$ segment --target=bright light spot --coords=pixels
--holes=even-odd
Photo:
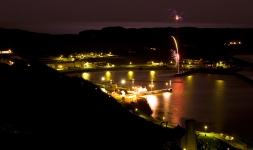
[[[12,52],[10,49],[8,50],[0,51],[0,54],[11,54]]]
[[[150,71],[150,77],[152,81],[155,77],[155,71]]]
[[[111,76],[112,76],[110,71],[107,71],[105,74],[105,80],[107,81],[111,80]]]
[[[126,96],[124,95],[126,94],[124,90],[121,91],[122,96]]]
[[[122,84],[125,84],[125,80],[123,78],[121,81]]]
[[[150,71],[151,74],[155,74],[155,71]]]
[[[105,79],[105,77],[102,77],[101,80],[104,81]]]
[[[90,80],[90,74],[88,73],[83,73],[82,76],[82,78],[86,80]]]
[[[128,71],[127,76],[128,76],[128,80],[132,80],[132,79],[134,75],[133,71]]]
[[[102,91],[106,93],[108,92],[104,89],[106,88],[101,88]]]
[[[157,97],[153,95],[147,95],[146,98],[152,110],[156,107],[157,103]]]
[[[163,96],[166,98],[164,99],[168,99],[171,95],[171,93],[170,92],[166,92],[164,94],[163,92]]]
[[[188,75],[190,76],[187,76],[187,80],[192,80],[193,76],[192,78],[192,75]]]

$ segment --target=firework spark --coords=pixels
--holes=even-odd
[[[184,19],[182,17],[183,13],[182,11],[181,15],[178,15],[177,11],[173,9],[166,9],[172,11],[171,15],[168,17],[168,19],[172,17],[177,21],[181,21]]]
[[[174,59],[175,63],[175,67],[177,67],[179,60],[179,55],[176,51],[176,50],[171,49],[170,52],[171,50],[171,57]]]

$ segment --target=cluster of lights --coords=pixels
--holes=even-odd
[[[69,57],[73,58],[73,57],[77,58],[82,59],[89,57],[93,57],[93,58],[97,57],[112,56],[114,56],[110,53],[112,52],[110,52],[107,54],[92,52],[88,53],[77,53],[73,55],[74,54],[69,55]]]
[[[223,44],[228,46],[233,45],[241,45],[243,43],[240,41],[230,41],[230,42]]]
[[[9,49],[10,50],[0,51],[0,54],[12,54],[13,52]]]
[[[11,66],[15,63],[13,61],[9,61],[9,65]]]
[[[233,45],[241,44],[241,42],[239,41],[237,42],[231,42],[228,44]]]
[[[147,89],[145,88],[140,87],[142,86],[134,86],[131,88],[135,91],[139,93],[142,92],[147,91]]]

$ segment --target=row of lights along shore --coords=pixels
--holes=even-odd
[[[150,82],[149,86],[151,90],[151,92],[154,86],[152,78],[151,80],[151,84]],[[168,82],[170,83],[166,82],[165,84],[168,90],[168,85],[172,86],[171,85],[171,80]],[[123,80],[122,78],[121,83],[123,86],[126,82],[126,80],[124,79]],[[101,79],[103,83],[105,81],[105,77],[103,77]],[[132,84],[134,84],[134,79],[132,79]],[[112,84],[112,80],[110,80],[110,84]]]

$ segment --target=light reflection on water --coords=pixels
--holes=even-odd
[[[139,71],[110,71],[110,74],[105,72],[99,72],[83,73],[82,77],[93,82],[101,82],[101,77],[105,77],[106,82],[111,80],[121,86],[120,80],[126,79],[125,86],[141,85],[151,91],[149,85],[153,79],[154,86],[152,90],[160,89],[164,89],[167,87],[171,87],[173,91],[170,93],[155,95],[148,95],[147,98],[153,112],[152,116],[160,121],[164,117],[169,124],[175,126],[179,124],[184,127],[184,119],[194,119],[197,121],[196,128],[198,130],[204,131],[204,125],[208,125],[208,132],[227,133],[232,133],[246,137],[252,137],[253,133],[253,105],[252,101],[253,97],[253,90],[252,85],[249,84],[232,76],[225,75],[205,74],[196,74],[188,76],[176,77],[172,77],[172,73],[165,71],[156,71],[152,73],[151,71],[137,70]],[[166,81],[169,84],[171,79],[171,84],[166,85]]]

